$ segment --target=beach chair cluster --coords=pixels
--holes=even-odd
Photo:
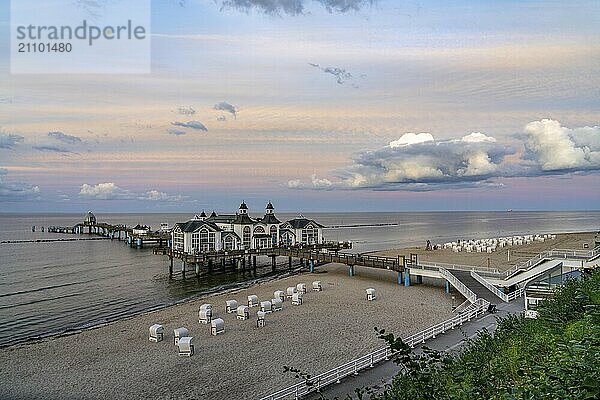
[[[173,330],[173,341],[174,345],[178,347],[179,355],[189,357],[193,355],[194,353],[193,337],[189,335],[189,330],[184,327],[180,327]],[[164,334],[165,336],[164,327],[160,324],[155,324],[149,327],[149,340],[156,343],[164,341]]]
[[[213,308],[211,304],[202,304],[199,308],[198,315],[200,324],[206,325],[210,324],[210,333],[213,337],[225,332],[224,331],[224,320],[220,318],[213,318]],[[194,352],[193,336],[190,335],[187,327],[180,327],[173,330],[173,342],[178,348],[180,356],[193,356]],[[157,343],[164,340],[165,331],[163,326],[159,324],[155,324],[149,327],[149,341]]]
[[[250,319],[250,308],[258,307],[256,314],[256,326],[259,328],[265,327],[267,314],[283,310],[283,304],[286,299],[291,300],[291,304],[299,306],[303,304],[304,295],[308,292],[306,283],[299,283],[295,286],[288,287],[285,292],[280,290],[274,291],[272,299],[268,300],[260,301],[257,295],[247,295],[247,304],[238,304],[237,300],[232,299],[225,302],[225,310],[226,314],[235,314],[237,320],[246,320]],[[213,308],[212,304],[206,303],[200,306],[198,312],[198,318],[199,324],[204,325],[210,324],[210,335],[216,336],[225,332],[224,326],[225,324],[223,318],[213,318]],[[194,345],[193,338],[187,328],[183,327],[173,329],[173,343],[178,347],[179,355],[190,357],[194,355]],[[165,330],[163,325],[155,324],[149,327],[149,341],[155,343],[162,342],[165,337]],[[321,281],[313,281],[311,290],[319,292],[323,290]]]
[[[306,283],[298,283],[297,285],[288,287],[285,292],[281,290],[274,291],[273,298],[266,300],[259,300],[258,296],[254,295],[248,295],[246,304],[239,305],[238,301],[233,299],[226,301],[226,313],[231,314],[236,314],[236,318],[240,320],[246,320],[250,319],[250,310],[257,306],[256,319],[256,326],[262,329],[266,324],[266,315],[283,310],[283,304],[288,298],[292,305],[302,305],[304,300],[304,296],[308,291]],[[314,281],[312,284],[313,291],[323,291],[321,281]]]
[[[459,240],[442,244],[437,244],[432,248],[437,249],[450,249],[454,252],[478,252],[491,253],[508,246],[518,246],[531,244],[535,242],[543,242],[547,240],[551,240],[556,238],[556,235],[550,234],[537,234],[535,235],[514,236],[494,238],[480,239]]]

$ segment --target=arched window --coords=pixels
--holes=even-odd
[[[250,246],[251,235],[250,234],[250,228],[249,226],[245,226],[243,229],[243,246],[249,248]]]
[[[234,248],[234,239],[232,235],[227,235],[224,240],[224,243],[223,248],[226,250],[233,250]]]
[[[254,230],[254,234],[264,234],[265,232],[264,228],[261,226],[257,226]]]

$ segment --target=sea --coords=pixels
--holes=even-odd
[[[182,302],[207,293],[222,291],[253,280],[267,278],[284,270],[286,260],[281,260],[280,268],[274,274],[268,260],[263,260],[255,271],[215,270],[210,273],[204,272],[198,277],[190,272],[185,279],[179,274],[169,278],[167,256],[153,255],[152,248],[135,249],[115,240],[2,243],[0,249],[0,348],[38,338],[72,332],[151,310]],[[512,212],[316,213],[304,215],[325,225],[324,235],[328,240],[353,242],[353,252],[365,253],[371,251],[412,246],[424,246],[428,239],[435,244],[459,239],[486,238],[524,234],[596,231],[600,229],[600,211],[572,212]],[[72,226],[83,221],[84,214],[0,214],[0,241],[70,238],[82,236],[42,232],[40,227],[57,226]],[[96,214],[99,222],[130,225],[145,224],[157,230],[162,222],[171,225],[190,219],[190,214],[119,214]],[[278,218],[283,221],[298,215],[277,213]]]

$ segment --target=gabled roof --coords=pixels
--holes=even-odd
[[[257,220],[264,224],[280,224],[281,222],[276,218],[274,214],[265,214],[265,216],[261,219]]]
[[[233,222],[235,224],[253,224],[256,222],[246,214],[238,214]]]
[[[214,211],[214,217],[211,213],[211,215],[207,220],[207,221],[215,223],[225,223],[230,224],[234,222],[237,217],[235,214],[223,214],[217,215]]]
[[[236,238],[237,240],[241,241],[241,238],[235,232],[231,231],[226,231],[222,233],[222,239],[223,239],[227,236],[232,236]]]
[[[305,218],[294,218],[296,219],[289,220],[282,224],[283,225],[289,224],[289,225],[295,229],[302,229],[306,227],[307,225],[312,224],[317,227],[323,228],[325,226],[320,224],[313,220]]]
[[[193,232],[204,226],[211,230],[216,231],[221,231],[221,229],[215,224],[209,221],[203,220],[205,221],[199,220],[191,220],[186,222],[180,223],[176,223],[175,226],[180,228],[182,232]]]

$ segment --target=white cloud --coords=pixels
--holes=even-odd
[[[476,131],[459,139],[437,140],[429,133],[405,133],[397,140],[391,142],[386,146],[374,151],[364,151],[355,156],[352,165],[333,172],[338,179],[334,181],[326,178],[318,178],[313,175],[310,184],[306,185],[300,180],[289,180],[288,188],[335,189],[358,189],[365,188],[381,190],[405,190],[416,191],[433,190],[439,188],[455,188],[479,186],[489,187],[494,177],[503,176],[504,172],[501,167],[507,155],[515,154],[515,150],[509,146],[497,143],[496,139]]]
[[[524,130],[527,138],[526,145],[530,157],[538,164],[542,171],[578,170],[591,170],[600,169],[600,126],[571,129],[560,125],[559,121],[548,119],[538,120],[526,125]]]
[[[79,195],[88,199],[101,200],[137,200],[157,202],[180,202],[186,199],[185,197],[180,195],[174,195],[154,189],[149,190],[142,193],[131,191],[120,187],[111,181],[94,185],[85,184],[81,185]]]
[[[326,189],[331,188],[335,185],[328,179],[318,178],[316,174],[312,174],[310,184],[306,185],[304,181],[300,180],[292,180],[288,181],[287,185],[289,188],[296,189],[312,188],[313,189]]]
[[[100,200],[130,199],[133,197],[130,192],[126,190],[122,189],[113,182],[106,182],[94,185],[90,185],[86,184],[81,185],[79,195],[86,198]]]
[[[164,192],[156,190],[149,190],[143,195],[138,199],[143,200],[154,201],[175,202],[183,201],[183,197],[179,195],[170,195]]]
[[[462,137],[460,141],[472,143],[483,142],[489,142],[493,143],[497,141],[494,137],[488,136],[482,133],[478,132],[474,132],[470,134]]]
[[[421,191],[448,188],[481,187],[501,187],[496,178],[526,177],[600,171],[600,127],[565,128],[557,121],[546,119],[528,123],[524,129],[526,154],[521,158],[508,161],[506,157],[517,153],[512,147],[497,142],[496,138],[480,132],[474,132],[457,139],[437,140],[429,133],[407,133],[378,150],[361,152],[354,156],[352,165],[332,172],[339,179],[333,180],[313,176],[309,185],[298,179],[288,181],[288,187],[296,189],[308,188],[317,189],[363,189]]]
[[[419,133],[417,134],[409,132],[404,134],[397,140],[393,141],[389,143],[389,147],[394,148],[420,143],[428,142],[434,140],[434,137],[429,133]]]
[[[294,180],[289,180],[287,185],[289,188],[296,189],[300,189],[305,187],[304,182],[301,180],[296,179]]]

